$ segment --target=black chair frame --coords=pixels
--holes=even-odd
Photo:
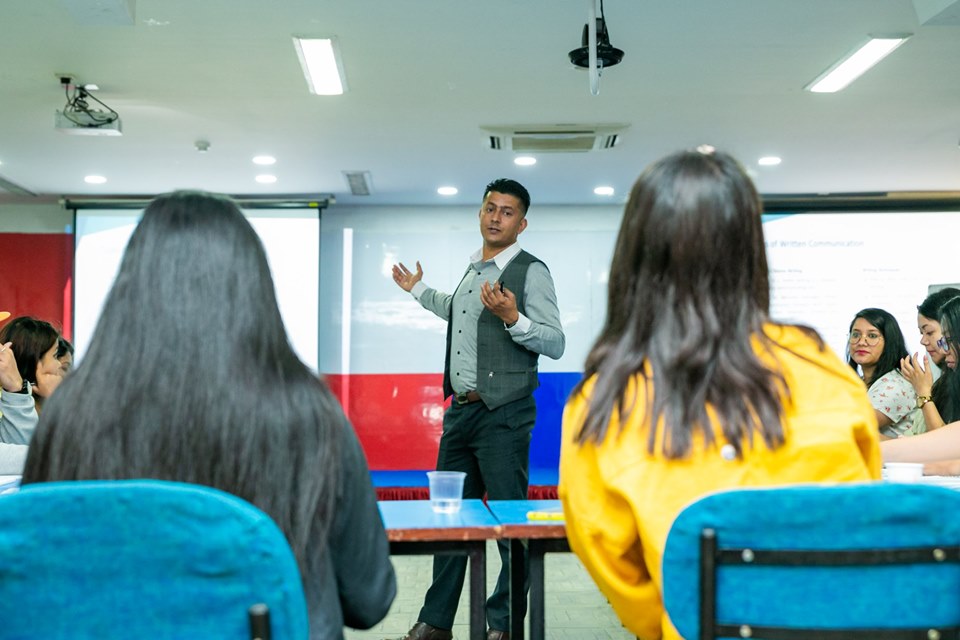
[[[960,627],[955,626],[938,628],[904,629],[879,628],[875,629],[842,629],[765,627],[727,622],[720,624],[716,618],[717,592],[717,572],[720,566],[819,566],[828,567],[918,564],[960,563],[960,546],[841,550],[758,550],[746,548],[725,548],[720,546],[715,529],[705,528],[700,533],[700,608],[700,640],[715,640],[719,638],[746,638],[772,640],[935,640],[960,639]]]

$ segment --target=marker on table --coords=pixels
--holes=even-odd
[[[528,520],[538,520],[561,521],[565,519],[562,511],[528,511],[526,515]]]

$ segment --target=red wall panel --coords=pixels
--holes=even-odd
[[[338,398],[355,429],[368,458],[368,464],[372,470],[434,469],[442,428],[444,405],[441,373],[427,374],[378,374],[324,375],[327,383]]]
[[[30,315],[52,323],[68,338],[72,338],[72,280],[74,241],[72,234],[56,233],[33,234],[11,233],[0,233],[0,310],[8,311],[14,316]]]

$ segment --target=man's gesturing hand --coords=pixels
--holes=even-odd
[[[507,325],[511,325],[517,322],[519,315],[517,308],[515,295],[508,289],[503,288],[501,283],[496,282],[492,284],[485,282],[481,285],[481,290],[480,295],[482,304]]]
[[[416,261],[416,273],[411,272],[403,263],[399,263],[393,266],[392,272],[394,281],[403,289],[408,292],[412,291],[413,286],[422,279],[423,273],[420,263]]]

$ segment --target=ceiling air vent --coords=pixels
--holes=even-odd
[[[573,153],[586,152],[598,149],[610,149],[619,143],[619,134],[629,126],[624,124],[605,124],[603,125],[524,125],[499,127],[485,126],[481,129],[487,133],[488,148],[495,150],[507,150],[519,153]]]
[[[372,182],[370,171],[342,171],[352,195],[359,196],[366,196],[370,195],[372,190],[371,186]]]

